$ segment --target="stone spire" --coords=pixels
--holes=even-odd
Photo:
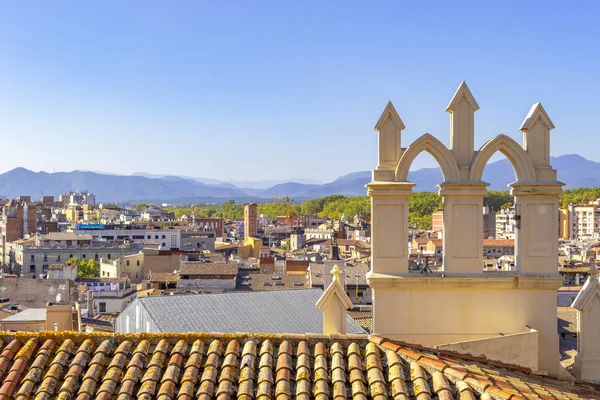
[[[316,307],[322,310],[324,314],[323,323],[323,334],[347,334],[346,320],[347,316],[346,310],[353,307],[353,303],[347,295],[340,282],[340,276],[344,271],[336,264],[331,271],[332,277],[332,281],[316,304]]]
[[[400,118],[393,105],[390,100],[373,129],[378,132],[378,142],[379,146],[378,157],[378,164],[377,171],[385,171],[384,174],[395,169],[402,153],[401,142],[401,131],[405,129],[405,125]]]

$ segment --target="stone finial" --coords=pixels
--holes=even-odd
[[[405,129],[405,125],[400,118],[393,105],[390,100],[373,129],[379,133],[379,145],[378,170],[384,169],[395,169],[401,155],[401,131]]]
[[[474,114],[479,108],[479,106],[470,90],[464,80],[459,86],[446,109],[451,115],[450,138],[450,149],[453,153],[459,166],[465,166],[470,164],[474,154]]]
[[[334,265],[331,271],[330,271],[332,275],[332,279],[339,282],[340,281],[339,277],[343,272],[337,264],[335,265]]]
[[[523,137],[524,141],[523,146],[525,151],[530,154],[534,167],[545,166],[550,166],[550,130],[554,129],[555,127],[542,105],[538,102],[532,106],[520,128],[523,133]]]
[[[347,315],[346,310],[353,307],[353,303],[346,293],[340,282],[340,276],[344,271],[336,264],[331,270],[332,278],[331,284],[326,288],[323,294],[317,302],[316,307],[322,310],[324,314],[323,323],[323,334],[343,334],[347,333],[346,321]]]

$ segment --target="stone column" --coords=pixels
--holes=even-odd
[[[372,273],[387,274],[403,274],[408,273],[408,203],[409,197],[412,193],[412,188],[416,184],[408,182],[387,182],[375,181],[367,184],[368,194],[371,198],[371,223],[372,229],[371,236],[372,240],[371,269]]]
[[[557,274],[558,270],[559,207],[558,201],[562,186],[562,182],[546,182],[538,184],[523,184],[517,183],[511,184],[511,193],[515,198],[516,217],[515,254],[515,265],[518,271],[525,273],[542,274]]]
[[[486,183],[463,183],[457,184],[445,183],[439,185],[439,192],[443,197],[444,204],[443,223],[443,268],[446,275],[457,274],[482,274],[483,267],[483,198],[486,193]]]

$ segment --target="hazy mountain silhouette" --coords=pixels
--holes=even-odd
[[[232,183],[207,179],[211,184],[201,182],[196,178],[172,176],[156,176],[139,173],[135,175],[126,176],[85,171],[59,172],[55,173],[35,172],[22,168],[17,168],[0,175],[0,194],[13,198],[22,195],[30,195],[34,198],[38,198],[42,195],[57,195],[74,190],[88,190],[96,194],[98,201],[111,202],[130,202],[135,201],[172,202],[175,198],[179,202],[216,202],[232,199],[238,201],[267,200],[275,196],[289,196],[299,201],[334,194],[353,196],[366,194],[365,186],[371,179],[371,171],[352,172],[326,184],[315,184],[296,182],[281,183],[265,188],[241,188]],[[558,179],[566,184],[565,188],[590,187],[600,187],[600,163],[588,160],[578,155],[565,155],[551,158],[551,163],[558,171]],[[514,171],[508,159],[502,160],[488,164],[484,171],[483,180],[490,183],[489,189],[506,190],[508,184],[516,180]],[[409,180],[417,184],[414,190],[423,191],[436,190],[435,186],[443,181],[440,168],[424,168],[409,172]]]

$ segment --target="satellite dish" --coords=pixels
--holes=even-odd
[[[60,293],[58,293],[56,297],[56,301],[58,304],[61,300],[61,296],[62,297]]]

